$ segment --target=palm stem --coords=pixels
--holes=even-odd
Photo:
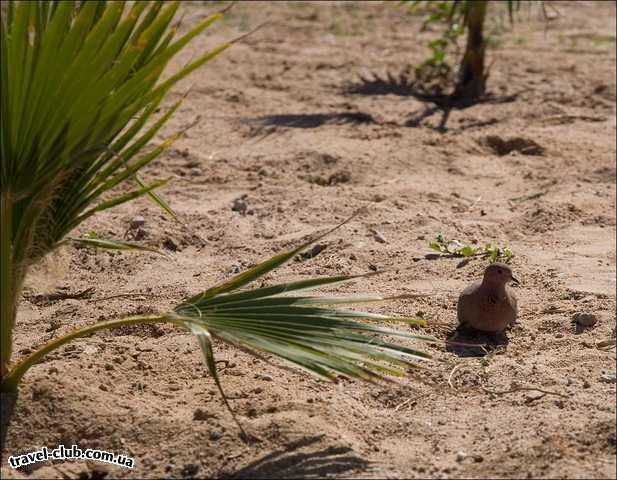
[[[183,324],[174,321],[169,317],[158,315],[151,315],[149,316],[138,316],[101,322],[96,324],[76,329],[58,338],[51,340],[23,359],[18,363],[3,377],[0,386],[0,391],[5,392],[9,392],[16,391],[22,377],[30,368],[41,360],[46,354],[75,339],[86,336],[101,330],[114,328],[126,325],[160,322],[177,323],[182,326]]]
[[[15,274],[12,241],[12,211],[13,205],[11,191],[5,190],[0,193],[0,308],[0,379],[4,380],[5,374],[7,373],[12,351],[12,335],[16,314],[16,295]]]

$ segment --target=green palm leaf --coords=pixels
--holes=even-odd
[[[177,306],[167,317],[175,323],[185,322],[197,337],[204,353],[206,363],[231,414],[241,428],[228,402],[217,374],[212,349],[212,338],[218,338],[251,353],[261,352],[268,353],[287,361],[321,378],[336,382],[338,374],[370,382],[388,380],[384,375],[402,376],[409,369],[430,358],[428,354],[407,346],[381,340],[377,335],[386,335],[408,340],[430,342],[437,341],[434,337],[415,334],[360,321],[367,320],[423,325],[425,321],[333,308],[337,305],[376,302],[406,297],[356,296],[337,297],[315,296],[290,296],[289,293],[346,282],[373,274],[316,278],[247,290],[237,290],[265,275],[290,259],[323,235],[307,243],[271,258],[219,285],[194,296]]]
[[[173,217],[173,211],[155,190],[165,184],[164,180],[144,182],[137,174],[166,150],[183,132],[177,133],[153,148],[145,149],[179,106],[179,102],[157,114],[166,95],[176,83],[230,46],[233,41],[200,53],[194,61],[163,79],[161,75],[172,58],[222,16],[222,11],[209,16],[180,36],[172,26],[180,1],[50,1],[3,2],[0,20],[0,196],[2,293],[0,323],[0,377],[6,373],[10,356],[17,299],[28,268],[65,241],[72,231],[93,214],[146,195]],[[130,249],[141,248],[128,243],[82,238],[74,241],[100,247]],[[111,191],[128,182],[131,187],[118,194]]]

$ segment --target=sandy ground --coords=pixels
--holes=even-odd
[[[326,239],[327,248],[314,259],[289,263],[266,281],[297,279],[317,274],[366,272],[374,266],[389,273],[330,290],[336,292],[427,293],[428,297],[373,307],[374,311],[423,316],[430,322],[426,331],[445,341],[455,329],[458,291],[480,275],[487,261],[478,259],[458,268],[456,258],[427,259],[428,243],[438,234],[481,245],[491,241],[512,247],[522,322],[489,355],[446,348],[444,342],[425,347],[436,358],[420,382],[409,377],[396,386],[372,386],[345,380],[333,385],[259,361],[225,345],[217,345],[222,380],[243,426],[262,440],[245,445],[203,365],[197,344],[190,334],[167,326],[128,328],[84,338],[48,356],[26,376],[3,454],[2,478],[158,478],[162,477],[275,478],[337,477],[388,478],[615,478],[615,349],[601,350],[596,343],[615,337],[615,5],[611,2],[561,3],[548,31],[534,13],[501,35],[488,86],[496,96],[518,95],[513,102],[483,104],[451,112],[445,133],[437,130],[441,112],[416,120],[430,106],[411,96],[404,80],[388,81],[427,56],[426,42],[434,33],[420,31],[420,20],[401,9],[376,3],[238,3],[227,18],[177,59],[176,67],[202,51],[268,20],[268,25],[191,77],[168,99],[170,104],[192,84],[190,97],[167,128],[167,134],[202,119],[144,174],[149,179],[173,176],[174,182],[162,192],[190,227],[178,226],[145,199],[96,217],[79,231],[95,230],[103,238],[121,238],[135,214],[145,218],[143,243],[168,249],[171,258],[73,248],[60,252],[43,273],[34,277],[20,306],[16,337],[17,355],[76,326],[129,314],[165,310],[191,295],[344,219],[363,205],[368,211]],[[137,460],[135,470],[81,462],[43,462],[21,473],[7,468],[7,456],[64,443],[128,454]],[[72,292],[94,287],[91,298],[44,302],[37,295],[60,288]],[[186,28],[216,8],[192,1],[184,6]],[[591,312],[600,318],[595,328],[577,329],[571,319],[576,312]],[[247,214],[231,210],[232,200],[246,195]],[[369,230],[380,230],[387,243],[376,242]]]

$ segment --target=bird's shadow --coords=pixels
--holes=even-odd
[[[505,332],[497,334],[490,334],[482,332],[465,327],[459,325],[456,329],[452,330],[447,336],[446,341],[446,350],[460,357],[483,357],[498,349],[503,350],[507,347],[509,340],[507,333]]]
[[[296,478],[322,478],[366,470],[369,465],[368,461],[356,455],[350,447],[332,446],[326,448],[310,451],[300,451],[323,440],[324,435],[305,437],[287,444],[281,448],[233,472],[224,474],[219,478],[230,479],[261,478],[277,479]]]
[[[452,110],[462,110],[480,104],[496,104],[512,102],[516,100],[522,91],[515,94],[498,96],[489,93],[479,98],[458,97],[446,91],[439,86],[429,85],[418,80],[408,72],[404,71],[396,75],[388,72],[382,77],[375,73],[371,73],[372,78],[359,76],[358,82],[346,86],[342,89],[345,94],[370,96],[391,94],[405,97],[410,96],[425,104],[423,110],[413,113],[406,121],[404,125],[408,127],[418,127],[422,125],[424,120],[441,111],[441,118],[435,130],[443,132],[447,130],[447,123]],[[483,126],[496,123],[495,119],[478,122],[459,128],[462,130],[473,127]]]

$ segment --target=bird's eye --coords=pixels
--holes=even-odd
[[[503,270],[501,269],[499,269],[497,270],[498,274],[502,274],[503,272]]]

